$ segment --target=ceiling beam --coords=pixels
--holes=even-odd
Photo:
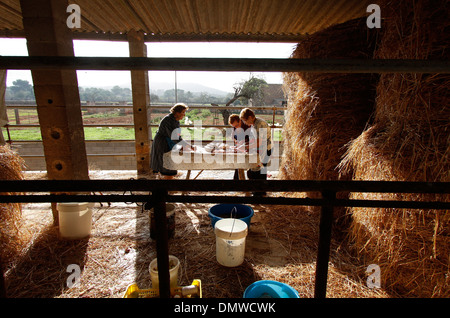
[[[53,69],[72,70],[145,70],[160,71],[164,70],[191,71],[224,71],[231,72],[238,71],[261,72],[303,72],[348,73],[450,73],[450,61],[444,60],[415,60],[393,59],[288,59],[246,58],[242,59],[238,58],[156,58],[134,57],[73,57],[51,56],[33,56],[29,57],[17,56],[0,56],[0,69],[8,69],[23,70],[32,69],[49,70]]]

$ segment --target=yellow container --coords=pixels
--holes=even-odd
[[[201,280],[195,279],[190,286],[171,288],[171,296],[174,298],[202,298]],[[139,289],[138,285],[135,283],[128,286],[126,291],[123,296],[123,298],[159,298],[159,289]],[[184,291],[192,291],[195,290],[195,293],[190,293],[192,292],[187,293]]]

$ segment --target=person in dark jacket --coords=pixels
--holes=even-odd
[[[180,142],[184,142],[189,149],[195,150],[195,148],[183,140],[181,136],[180,121],[184,118],[185,114],[188,109],[187,105],[180,103],[173,106],[170,110],[170,114],[166,115],[161,121],[152,144],[151,155],[151,167],[154,173],[159,173],[165,176],[175,176],[178,172],[175,170],[170,170],[163,167],[163,154],[172,150],[173,147]]]

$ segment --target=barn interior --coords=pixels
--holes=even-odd
[[[149,263],[158,256],[158,267],[168,268],[168,254],[180,259],[179,287],[200,279],[203,298],[241,298],[252,283],[263,280],[277,281],[293,287],[301,298],[350,298],[449,297],[450,178],[449,35],[450,8],[447,1],[410,1],[414,5],[385,0],[379,1],[380,27],[368,23],[376,20],[370,1],[263,0],[259,1],[147,0],[115,1],[1,0],[0,38],[26,38],[29,57],[0,56],[0,69],[31,69],[46,166],[46,171],[36,172],[27,171],[25,160],[6,144],[1,151],[1,246],[1,292],[3,297],[84,298],[123,297],[133,283],[143,290],[152,288]],[[268,181],[232,180],[232,171],[204,170],[197,180],[186,180],[187,171],[183,170],[174,180],[160,180],[150,169],[152,137],[149,115],[152,111],[147,70],[240,71],[284,71],[284,91],[287,96],[279,170],[271,172]],[[132,98],[136,169],[132,171],[89,170],[76,69],[107,70],[131,70]],[[298,44],[289,59],[181,59],[146,58],[153,42],[258,42]],[[221,266],[216,259],[216,236],[207,213],[211,206],[221,202],[244,203],[255,211],[246,239],[244,263],[236,267]],[[92,228],[89,237],[69,241],[61,236],[56,202],[92,201]],[[76,58],[72,44],[75,39],[129,42],[130,58]],[[164,215],[168,201],[176,205],[174,236],[169,238]],[[81,22],[76,28],[68,26],[69,5],[79,5]],[[150,210],[145,207],[150,201],[160,228],[157,239],[150,238]],[[169,273],[160,270],[160,297],[170,297]],[[80,281],[71,284],[70,264],[79,266]],[[248,196],[248,191],[263,189],[269,193],[263,198]],[[49,197],[37,197],[42,191]]]

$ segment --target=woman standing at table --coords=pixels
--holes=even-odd
[[[182,103],[177,103],[170,110],[170,114],[165,116],[160,123],[153,142],[151,152],[151,167],[154,173],[159,173],[162,175],[172,177],[177,174],[177,170],[170,170],[163,167],[163,154],[172,150],[176,143],[182,142],[190,149],[194,150],[195,148],[183,140],[181,136],[180,121],[184,118],[185,114],[188,109],[188,106]]]

